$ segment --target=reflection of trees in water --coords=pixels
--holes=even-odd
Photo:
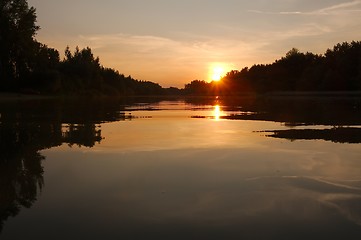
[[[30,101],[26,102],[12,103],[1,104],[0,109],[0,232],[5,221],[11,216],[17,215],[22,207],[30,208],[36,200],[38,193],[44,185],[42,160],[46,159],[38,151],[57,146],[66,143],[71,146],[75,145],[89,147],[93,147],[96,143],[100,143],[102,139],[99,123],[106,122],[124,120],[130,117],[122,113],[119,102],[96,102],[52,101]]]
[[[283,130],[265,131],[272,134],[266,135],[267,137],[282,138],[287,139],[292,141],[297,140],[319,140],[321,139],[326,141],[330,141],[338,143],[361,143],[361,128],[349,127],[336,127],[338,128],[324,129],[293,129]]]
[[[0,190],[0,231],[4,222],[10,216],[14,216],[18,214],[22,206],[29,208],[36,201],[37,193],[41,190],[44,183],[43,176],[43,168],[40,162],[45,158],[37,152],[31,151],[24,151],[23,153],[19,153],[9,161],[0,161],[0,183],[1,181]]]
[[[315,126],[317,125],[330,126],[325,129],[298,129],[265,131],[274,133],[267,135],[271,137],[284,138],[292,140],[303,139],[320,139],[342,143],[361,143],[361,128],[351,127],[349,126],[361,126],[361,98],[356,96],[344,96],[340,95],[336,96],[304,96],[300,95],[295,97],[286,96],[242,97],[200,98],[188,98],[185,102],[198,105],[221,105],[224,113],[229,113],[219,118],[231,120],[253,120],[279,122],[284,123],[285,126],[292,128],[296,126]],[[205,116],[192,116],[195,118],[205,118]]]
[[[18,214],[21,206],[29,207],[35,202],[38,191],[40,191],[43,185],[43,169],[41,162],[44,158],[38,151],[49,146],[48,144],[42,146],[43,139],[47,136],[53,137],[55,133],[48,130],[55,129],[54,125],[30,123],[23,115],[15,112],[9,113],[1,112],[0,135],[0,222],[0,228],[2,228],[3,222],[10,216],[14,216]]]
[[[76,145],[80,146],[93,147],[97,141],[99,144],[102,139],[101,132],[100,128],[99,130],[98,130],[95,124],[69,124],[62,133],[62,142],[64,143],[68,143],[69,146]]]
[[[313,96],[309,97],[305,96],[297,97],[264,97],[222,97],[218,99],[206,98],[190,98],[186,99],[186,103],[201,105],[221,105],[224,112],[228,112],[228,114],[222,117],[223,119],[236,120],[254,120],[280,122],[288,126],[318,125],[341,126],[361,125],[361,97],[317,97]]]

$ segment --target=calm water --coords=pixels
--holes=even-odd
[[[361,98],[284,98],[195,99],[166,101],[145,99],[138,99],[115,101],[32,101],[0,103],[0,239],[263,239],[361,239]]]

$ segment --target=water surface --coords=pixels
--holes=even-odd
[[[1,239],[249,239],[361,239],[361,144],[360,134],[361,118],[361,98],[314,98],[240,98],[236,99],[204,98],[181,100],[162,100],[140,99],[116,101],[32,101],[1,103],[0,130],[1,153],[0,157],[0,195]]]

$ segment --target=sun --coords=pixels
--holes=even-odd
[[[220,66],[217,66],[213,68],[212,71],[211,80],[214,81],[220,81],[224,73],[224,68]]]

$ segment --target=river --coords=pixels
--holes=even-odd
[[[83,100],[44,100],[0,102],[0,235],[1,239],[225,239],[361,239],[361,98],[357,97],[271,97],[159,99]]]

